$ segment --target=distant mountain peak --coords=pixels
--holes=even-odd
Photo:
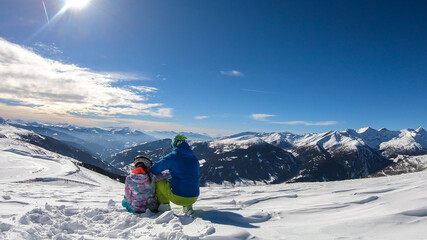
[[[420,127],[415,130],[416,132],[421,133],[426,133],[425,129],[424,128],[420,126]]]
[[[360,134],[363,133],[376,132],[378,131],[374,129],[368,126],[369,127],[365,127],[357,130],[356,132]]]
[[[353,134],[357,134],[358,132],[353,129],[347,129],[343,131],[342,132],[342,133]]]

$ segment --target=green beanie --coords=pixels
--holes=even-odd
[[[185,140],[188,139],[185,135],[181,134],[177,134],[179,135],[176,135],[173,141],[173,144],[172,144],[174,148],[178,147],[181,144],[187,141]]]

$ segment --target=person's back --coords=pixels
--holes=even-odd
[[[199,196],[199,170],[200,166],[199,162],[197,158],[194,154],[189,145],[185,142],[176,147],[173,152],[168,155],[164,158],[168,162],[164,165],[171,165],[166,169],[169,169],[172,178],[168,181],[171,183],[171,189],[174,194],[185,197],[195,197]],[[162,164],[155,164],[152,169],[153,173],[157,173]]]
[[[134,162],[135,168],[130,175],[126,177],[125,186],[125,194],[124,198],[122,202],[122,206],[126,208],[129,212],[134,213],[142,213],[149,209],[153,212],[157,211],[159,204],[157,197],[155,193],[156,189],[155,188],[156,180],[161,179],[165,179],[166,177],[162,175],[156,176],[150,172],[150,168],[152,164],[151,160],[141,155],[134,158]]]
[[[159,161],[160,162],[155,163],[151,169],[152,173],[157,174],[168,169],[170,172],[171,177],[168,182],[166,181],[160,181],[157,185],[157,193],[160,203],[168,204],[170,200],[177,205],[190,206],[196,201],[200,193],[199,188],[199,171],[200,165],[198,160],[194,153],[186,141],[185,142],[186,137],[180,134],[174,139],[173,144],[174,150]]]

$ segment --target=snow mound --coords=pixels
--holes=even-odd
[[[4,232],[7,239],[198,239],[215,233],[215,228],[211,226],[206,226],[199,228],[189,228],[189,231],[184,230],[185,226],[194,221],[194,217],[188,216],[181,216],[175,215],[173,211],[169,211],[162,214],[158,214],[148,211],[142,214],[131,214],[121,207],[111,207],[111,205],[104,208],[99,208],[85,207],[81,208],[63,205],[55,206],[46,203],[43,208],[35,208],[21,216],[16,225],[0,223],[0,230]],[[191,219],[190,223],[187,218]]]

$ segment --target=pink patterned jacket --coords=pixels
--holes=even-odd
[[[137,213],[142,213],[149,209],[153,212],[157,211],[159,204],[158,200],[155,193],[155,183],[160,180],[168,178],[165,174],[153,175],[150,171],[149,173],[152,179],[151,184],[148,176],[142,168],[135,168],[132,172],[126,179],[125,184],[125,194],[124,199],[129,205],[131,209]]]

